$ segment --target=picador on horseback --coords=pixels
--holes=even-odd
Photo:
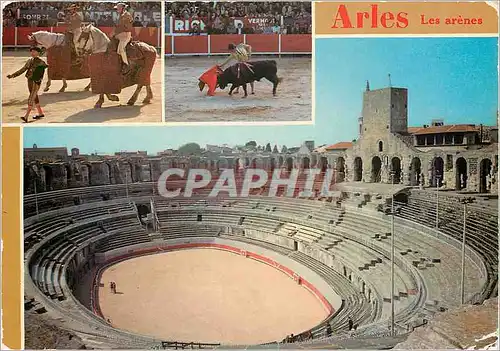
[[[130,69],[129,61],[127,56],[126,49],[127,44],[131,41],[132,37],[132,28],[133,18],[131,14],[127,11],[128,5],[124,3],[118,3],[114,8],[118,11],[119,17],[118,24],[116,25],[112,34],[112,38],[114,38],[119,41],[117,49],[117,53],[121,56],[123,63],[123,72],[125,73],[129,71]]]
[[[66,42],[69,43],[73,56],[78,58],[79,54],[76,49],[78,40],[81,34],[82,28],[81,30],[83,19],[83,14],[79,11],[80,7],[75,4],[71,4],[66,10],[65,22],[68,26],[65,34],[66,38]]]
[[[219,66],[222,70],[227,65],[233,60],[239,61],[237,66],[238,68],[237,77],[240,78],[241,70],[246,68],[252,72],[252,64],[248,62],[251,56],[252,52],[252,46],[242,43],[237,45],[229,44],[228,48],[231,53],[229,57]],[[254,82],[251,82],[251,94],[254,94]],[[237,87],[235,93],[239,93],[239,87]]]

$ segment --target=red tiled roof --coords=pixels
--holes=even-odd
[[[434,126],[430,126],[426,128],[422,127],[408,127],[408,133],[415,135],[435,134],[448,133],[454,133],[473,132],[478,131],[479,127],[480,126],[464,124],[458,125],[452,125]]]
[[[324,149],[328,150],[332,150],[347,149],[352,147],[353,145],[353,143],[351,142],[338,142],[338,143],[328,146]]]

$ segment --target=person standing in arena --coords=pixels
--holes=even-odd
[[[236,60],[238,63],[238,79],[240,74],[241,69],[241,65],[245,65],[249,70],[253,72],[251,66],[248,62],[251,56],[252,52],[252,46],[242,43],[237,45],[229,44],[228,48],[230,52],[230,56],[219,66],[222,70],[227,65],[233,60]],[[254,94],[254,82],[251,82],[251,94]],[[239,87],[237,87],[235,93],[239,93]]]
[[[67,13],[65,17],[65,22],[68,27],[66,32],[66,36],[73,52],[78,56],[78,52],[76,52],[77,43],[81,33],[81,27],[83,20],[83,14],[77,11],[80,9],[78,5],[72,4],[66,9]]]
[[[117,53],[121,56],[124,66],[123,72],[126,73],[129,69],[129,63],[128,58],[126,52],[126,48],[127,44],[131,41],[132,35],[133,21],[133,17],[127,10],[128,5],[124,3],[118,3],[114,8],[116,9],[119,15],[119,19],[118,23],[115,28],[113,34],[115,38],[119,40],[118,48],[117,49]]]
[[[45,70],[48,66],[39,56],[43,53],[42,49],[37,47],[31,47],[30,50],[31,57],[21,69],[12,74],[7,75],[8,79],[14,78],[21,75],[22,73],[26,72],[29,93],[28,102],[28,107],[24,117],[20,119],[27,124],[29,116],[32,110],[34,104],[38,113],[38,114],[32,118],[36,120],[44,117],[44,113],[40,105],[38,94],[43,78]]]

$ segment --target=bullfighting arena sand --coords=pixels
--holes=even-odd
[[[272,83],[263,78],[260,82],[255,82],[255,95],[250,95],[250,85],[248,85],[248,98],[242,99],[244,89],[240,89],[240,93],[232,96],[228,96],[229,86],[224,90],[216,89],[216,96],[206,96],[207,88],[201,93],[198,87],[198,79],[206,70],[215,65],[223,62],[226,56],[219,56],[215,57],[165,57],[166,89],[166,109],[165,118],[167,122],[187,122],[250,121],[254,122],[271,121],[311,121],[312,115],[311,78],[311,57],[271,57],[253,56],[252,61],[272,59],[277,61],[278,69],[278,76],[283,79],[278,88],[276,98],[272,94]]]
[[[130,107],[126,103],[135,90],[136,86],[126,88],[119,94],[120,102],[113,102],[106,99],[102,108],[98,109],[93,108],[99,95],[84,91],[84,87],[89,83],[90,79],[67,81],[68,86],[65,93],[58,92],[62,85],[62,81],[53,81],[49,92],[42,92],[48,77],[46,73],[39,96],[46,118],[34,122],[30,117],[30,123],[47,123],[62,122],[71,123],[156,122],[162,122],[162,90],[161,59],[157,58],[151,77],[152,88],[154,97],[151,104],[143,105],[142,101],[146,95],[146,89],[143,88],[135,105]],[[19,118],[25,114],[28,97],[27,82],[24,75],[8,80],[5,75],[13,73],[21,68],[29,58],[28,53],[24,50],[17,52],[3,50],[2,66],[2,122],[7,123],[17,123],[21,122]],[[31,113],[36,115],[36,109]],[[42,57],[46,62],[46,57]]]
[[[109,268],[102,274],[99,301],[103,315],[115,327],[172,341],[207,342],[230,344],[255,344],[281,340],[291,333],[298,334],[318,324],[325,318],[327,313],[317,298],[283,273],[267,265],[233,253],[211,249],[191,249],[128,259]],[[109,287],[110,281],[115,281],[118,294],[111,294]]]

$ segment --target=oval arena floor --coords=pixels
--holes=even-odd
[[[291,333],[297,334],[320,323],[328,314],[314,295],[281,272],[270,266],[233,253],[212,249],[191,249],[132,258],[118,263],[105,270],[100,280],[99,302],[102,313],[116,327],[138,333],[159,337],[169,340],[185,340],[197,342],[220,342],[224,344],[256,344],[280,340]],[[117,295],[110,292],[109,285],[112,280],[117,284]]]

